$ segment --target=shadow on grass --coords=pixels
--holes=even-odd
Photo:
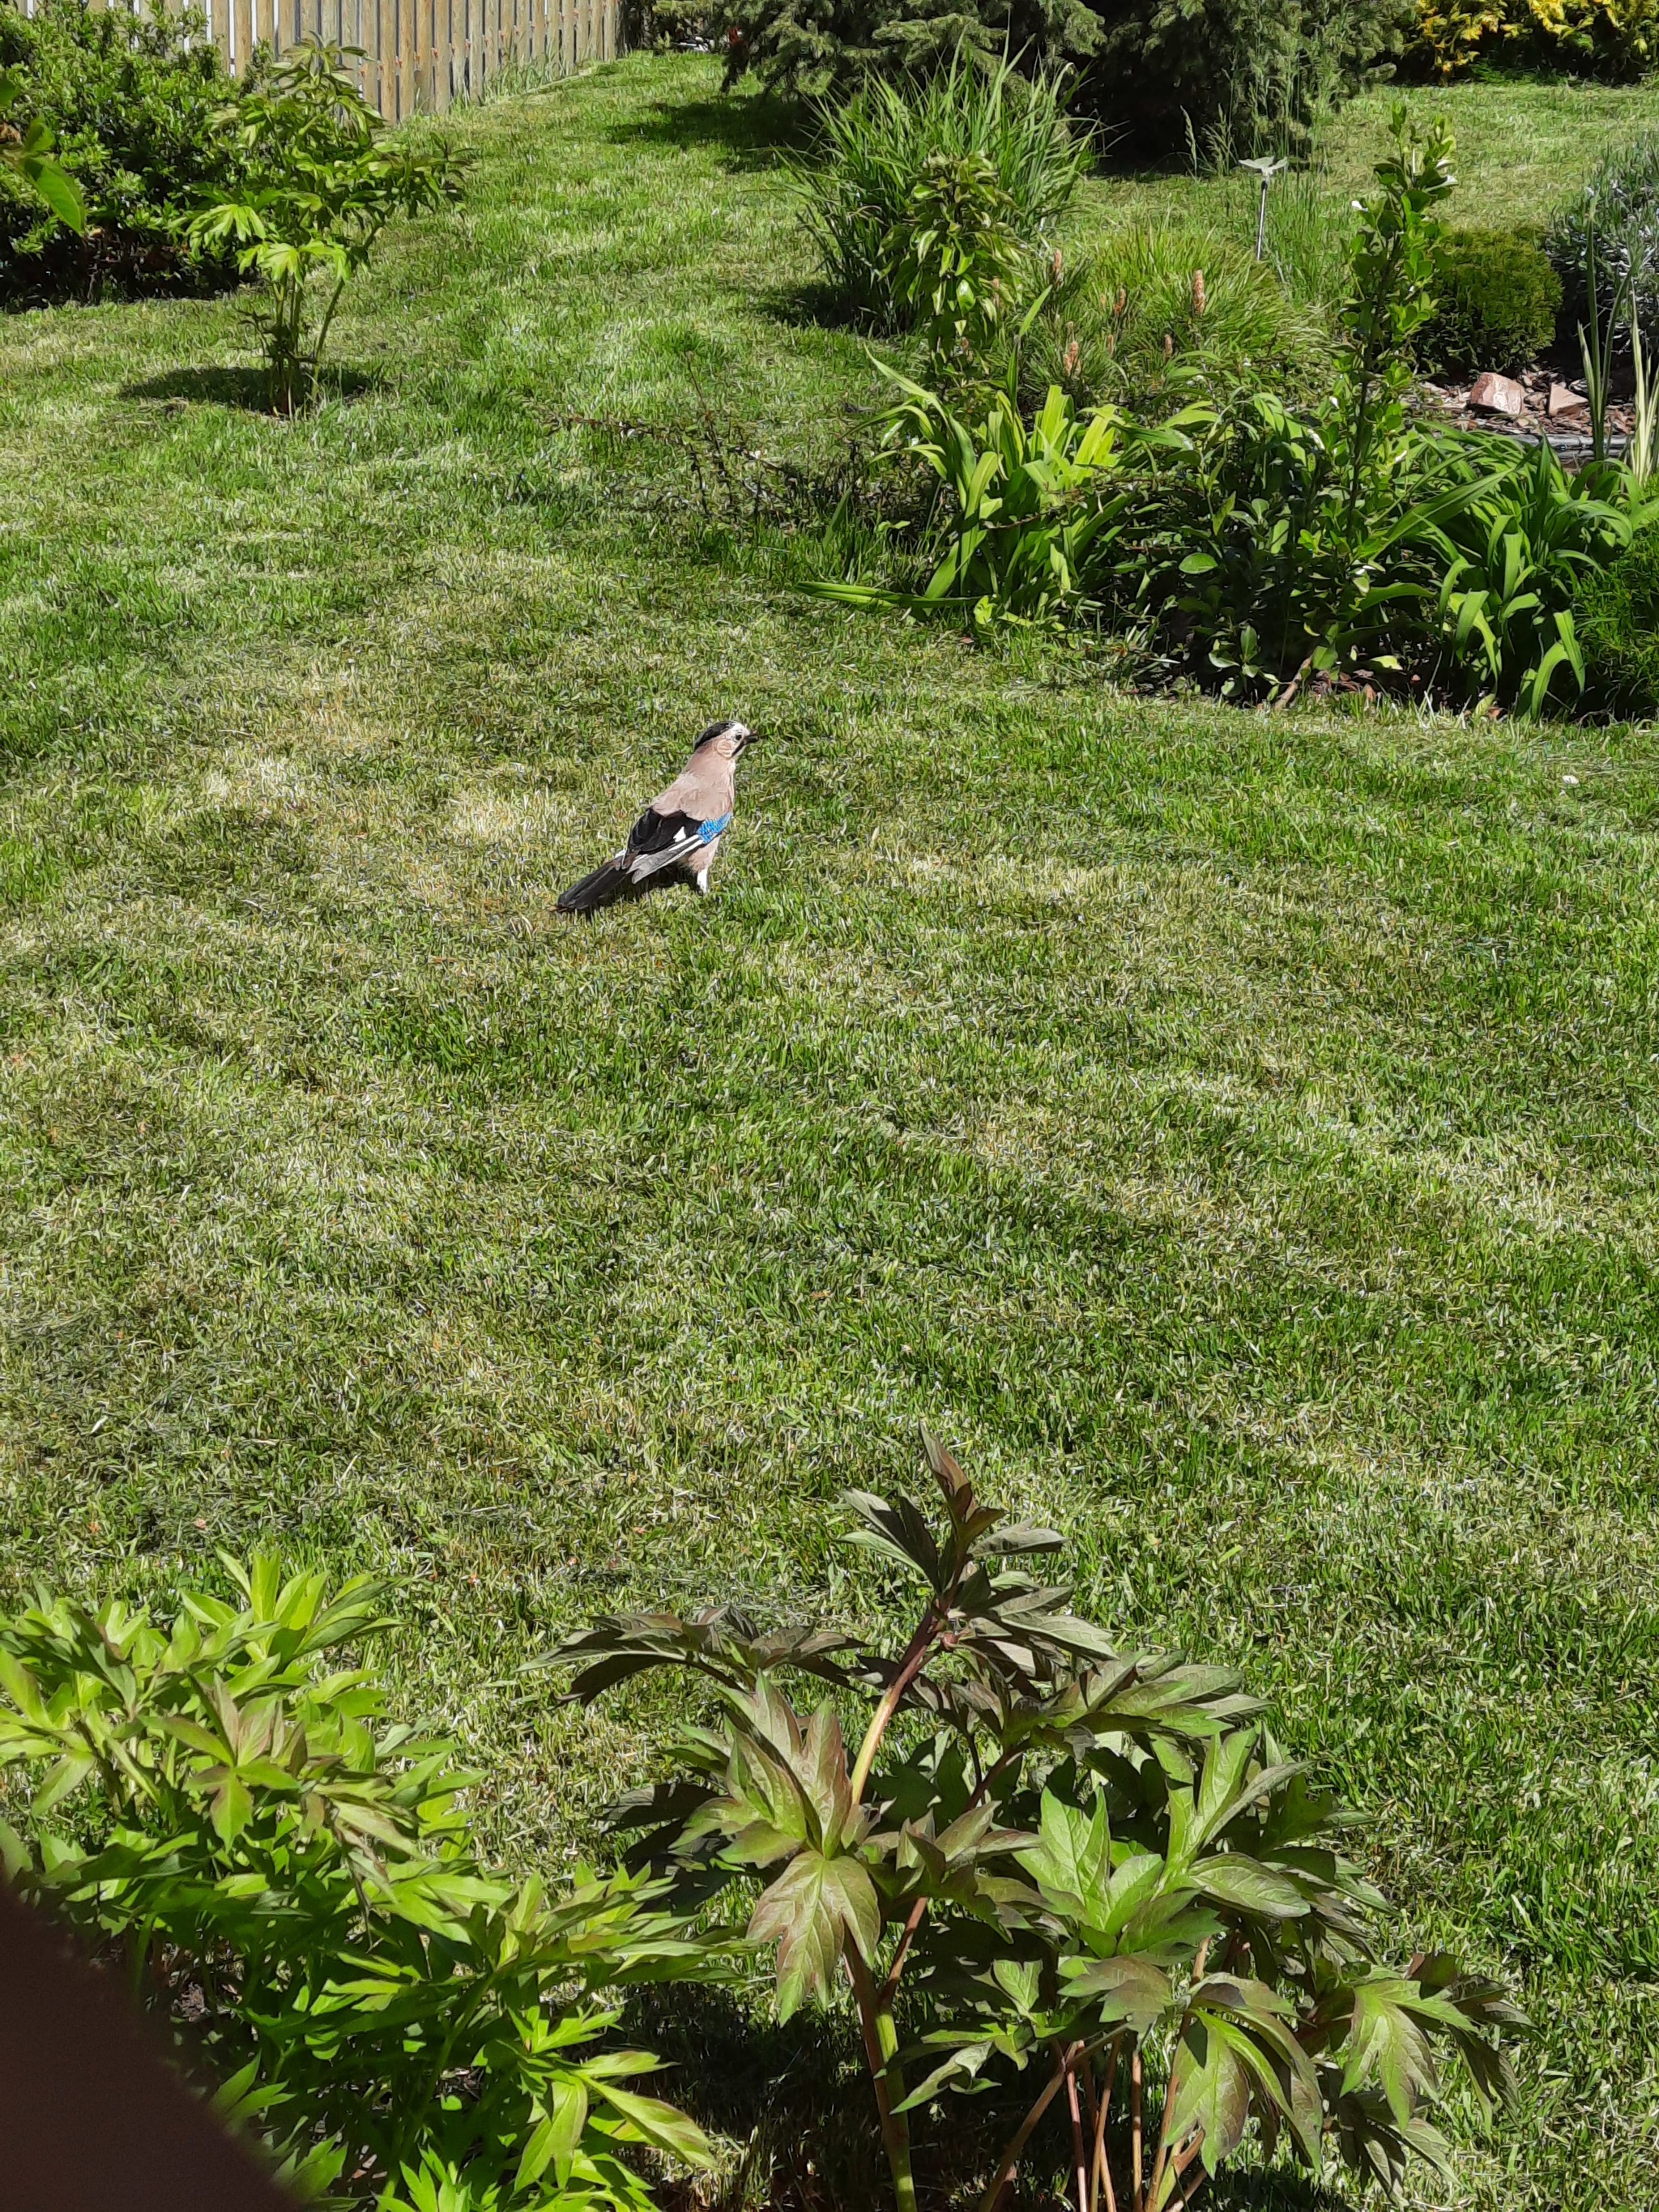
[[[881,2212],[892,2198],[856,2028],[846,2016],[802,2012],[784,2027],[750,2013],[731,1992],[684,1984],[638,1990],[629,2008],[627,2033],[659,2053],[670,2068],[662,2092],[689,2110],[708,2130],[738,2145],[739,2156],[710,2194],[706,2180],[691,2197],[668,2198],[678,2212]],[[913,2116],[913,2136],[921,2212],[972,2212],[1035,2091],[1030,2077],[1018,2077],[971,2097],[957,2096]],[[1204,2212],[1342,2212],[1347,2200],[1291,2172],[1224,2173],[1203,2191]],[[1069,2160],[1069,2135],[1058,2100],[1029,2144],[1010,2212],[1070,2212],[1060,2191]]]
[[[860,324],[848,309],[842,291],[827,281],[818,277],[769,288],[751,295],[757,308],[771,320],[793,326],[811,326],[849,334],[859,338],[873,339],[881,335],[872,327]]]
[[[609,134],[613,143],[672,148],[710,147],[722,153],[725,167],[743,173],[772,167],[781,155],[802,153],[811,144],[816,127],[811,112],[803,102],[766,92],[750,96],[724,96],[684,102],[654,101],[641,117],[616,125]]]
[[[175,406],[191,404],[216,405],[264,414],[271,413],[269,380],[265,370],[253,366],[233,368],[221,366],[173,369],[150,378],[131,381],[120,387],[120,398],[169,403]],[[377,373],[331,368],[322,372],[318,379],[317,402],[350,401],[383,388],[386,380]]]

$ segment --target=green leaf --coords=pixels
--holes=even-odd
[[[1098,1801],[1091,1816],[1045,1790],[1041,1804],[1039,1841],[1018,1854],[1020,1862],[1037,1884],[1046,1901],[1063,1915],[1090,1922],[1097,1900],[1102,1903],[1111,1873],[1111,1842],[1108,1812],[1103,1800]]]
[[[41,1818],[67,1797],[79,1790],[96,1770],[97,1762],[91,1751],[78,1747],[69,1751],[52,1767],[33,1801],[32,1809],[36,1818]]]
[[[626,2091],[606,2081],[595,2084],[602,2099],[625,2119],[638,2139],[695,2168],[707,2169],[714,2164],[714,2152],[704,2133],[690,2117],[666,2102]]]
[[[777,2007],[779,2019],[786,2021],[808,1996],[822,2003],[828,1999],[845,1941],[851,1939],[866,1959],[873,1954],[879,1935],[881,1910],[866,1867],[852,1857],[829,1857],[810,1848],[801,1850],[758,1900],[749,1924],[750,1939],[776,1945]]]
[[[1073,1999],[1089,1999],[1103,2020],[1124,2022],[1139,2037],[1150,2033],[1174,2000],[1170,1977],[1152,1960],[1129,1953],[1103,1960],[1062,1960],[1060,1971],[1067,1995]]]
[[[1303,1917],[1310,1911],[1308,1899],[1291,1879],[1239,1852],[1224,1852],[1200,1860],[1190,1868],[1188,1878],[1202,1893],[1218,1902],[1259,1918],[1287,1919]]]
[[[1174,2094],[1168,2140],[1179,2143],[1196,2127],[1203,2130],[1202,2162],[1212,2177],[1241,2142],[1249,2114],[1251,2075],[1231,2030],[1218,2019],[1190,2019],[1176,2051],[1173,2075]],[[1168,2202],[1177,2179],[1167,2166],[1154,2211]]]
[[[553,2091],[555,2102],[550,2144],[556,2179],[561,2188],[568,2183],[588,2118],[589,2097],[586,2086],[580,2079],[569,2078],[556,2082]]]
[[[1420,2097],[1437,2094],[1438,2084],[1431,2046],[1413,2002],[1417,1992],[1401,1977],[1380,1973],[1357,1985],[1341,2086],[1345,2094],[1374,2083],[1380,2088],[1395,2123],[1403,2124],[1413,2117]]]
[[[520,2158],[514,2181],[514,2189],[520,2191],[538,2180],[553,2158],[555,2123],[551,2116],[544,2118],[532,2133]]]

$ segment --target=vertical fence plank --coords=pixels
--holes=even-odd
[[[415,46],[416,25],[415,0],[399,0],[398,13],[398,118],[404,120],[413,112],[415,88]]]

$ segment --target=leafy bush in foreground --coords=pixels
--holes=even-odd
[[[179,227],[201,189],[231,185],[242,173],[236,149],[215,129],[215,118],[234,89],[199,19],[189,12],[91,9],[81,0],[42,0],[32,15],[0,4],[0,65],[15,72],[21,88],[13,121],[49,130],[86,203],[86,228],[78,235],[56,223],[37,189],[10,170],[0,170],[0,299],[20,300],[199,288],[231,280],[233,258],[187,246]]]
[[[1443,232],[1434,251],[1435,309],[1418,348],[1422,364],[1434,374],[1474,374],[1487,369],[1514,375],[1527,367],[1553,342],[1563,297],[1562,280],[1535,240],[1503,229],[1471,228]]]
[[[732,1612],[606,1619],[560,1650],[580,1699],[659,1666],[684,1667],[715,1686],[716,1718],[682,1734],[678,1774],[623,1802],[616,1819],[641,1836],[629,1863],[668,1865],[694,1887],[752,1885],[751,1938],[774,1948],[779,2014],[851,1992],[899,2212],[916,2207],[910,2114],[947,2094],[1023,2075],[1025,2111],[989,2174],[981,2212],[995,2212],[1040,2120],[1057,2102],[1070,2128],[1067,2191],[1077,2212],[1152,2212],[1189,2201],[1254,2131],[1317,2172],[1331,2150],[1352,2169],[1396,2182],[1413,2154],[1443,2163],[1447,2148],[1431,2120],[1447,2062],[1460,2067],[1482,2106],[1510,2091],[1509,2065],[1490,2033],[1522,2023],[1503,1991],[1433,1956],[1394,1969],[1377,1960],[1378,1897],[1341,1852],[1340,1811],[1276,1746],[1230,1673],[1120,1650],[1024,1562],[1062,1548],[1062,1539],[985,1504],[951,1455],[927,1439],[943,1521],[908,1496],[848,1495],[855,1538],[924,1592],[907,1642],[892,1651],[828,1626],[761,1632]],[[857,1746],[842,1736],[842,1717],[859,1708]],[[787,1683],[820,1686],[810,1711]]]
[[[1052,239],[1090,162],[1087,135],[1071,125],[1061,79],[1041,73],[1028,82],[1003,61],[985,67],[959,51],[946,67],[928,79],[872,80],[843,105],[823,107],[817,159],[797,174],[802,218],[827,282],[847,314],[881,331],[904,330],[929,313],[931,288],[918,289],[914,273],[924,260],[938,268],[948,254],[961,258],[958,279],[984,293],[998,276],[1017,285],[1010,264],[1011,250],[1035,252]],[[968,182],[965,225],[941,204],[941,186],[962,194]],[[990,237],[995,252],[975,252],[975,243]]]
[[[635,2145],[693,2165],[706,2159],[702,2137],[684,2117],[632,2086],[655,2062],[610,2045],[617,1986],[698,1970],[708,1958],[648,1881],[583,1875],[562,1895],[489,1873],[471,1848],[461,1796],[471,1780],[443,1743],[387,1722],[375,1678],[343,1661],[387,1628],[381,1587],[361,1579],[331,1593],[318,1575],[282,1582],[272,1561],[235,1571],[240,1604],[193,1592],[166,1626],[113,1601],[96,1612],[60,1599],[0,1622],[0,1767],[22,1778],[27,1817],[0,1832],[10,1877],[125,1972],[135,1998],[170,2026],[181,2056],[217,2079],[222,2108],[270,2140],[297,2191],[378,2211],[649,2212],[653,2193],[621,2153]]]

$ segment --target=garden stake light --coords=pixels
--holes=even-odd
[[[1266,227],[1268,193],[1272,179],[1289,166],[1284,159],[1261,157],[1240,161],[1239,167],[1260,177],[1260,194],[1255,258],[1258,263],[1265,259]]]

